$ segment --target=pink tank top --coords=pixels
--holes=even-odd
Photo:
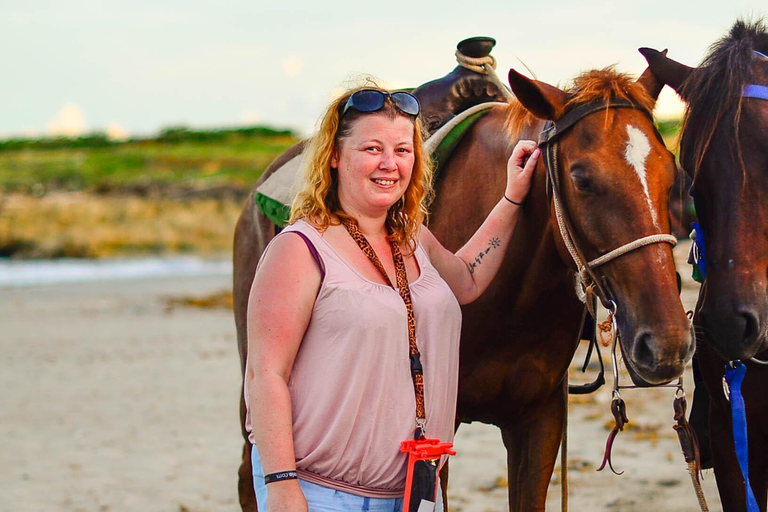
[[[406,310],[397,290],[368,280],[348,264],[311,225],[302,220],[284,229],[279,236],[292,231],[302,232],[314,245],[325,267],[325,276],[314,305],[311,319],[295,360],[289,381],[292,405],[295,457],[300,478],[329,487],[363,496],[392,498],[403,494],[407,457],[399,451],[400,441],[413,438],[415,426],[415,397],[410,373]],[[415,253],[421,275],[410,285],[415,314],[417,342],[424,370],[427,436],[449,443],[453,440],[457,392],[461,311],[457,300],[419,245]],[[259,422],[246,414],[246,428],[253,443],[251,421]],[[246,381],[246,405],[248,401],[248,385]]]

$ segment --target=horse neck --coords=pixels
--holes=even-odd
[[[534,298],[555,288],[560,288],[569,293],[573,292],[572,277],[572,263],[567,254],[558,250],[559,233],[553,213],[551,199],[547,192],[547,176],[543,154],[535,170],[530,191],[525,201],[524,208],[519,218],[514,240],[515,250],[510,252],[508,256],[511,261],[505,267],[511,269],[521,269],[521,284],[523,296]],[[520,133],[511,134],[512,146],[519,140],[538,140],[538,136],[544,125],[543,121],[538,120],[531,125],[526,127]]]

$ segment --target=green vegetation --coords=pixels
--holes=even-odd
[[[178,186],[202,189],[226,185],[249,191],[268,164],[283,151],[298,141],[291,131],[257,127],[210,131],[196,131],[181,127],[166,129],[155,138],[112,141],[99,133],[77,138],[25,139],[11,139],[0,142],[0,191],[39,195],[52,191],[130,192],[150,188],[154,190]]]
[[[677,136],[679,131],[681,127],[682,119],[667,119],[665,120],[657,120],[656,123],[657,128],[663,137],[672,137]]]
[[[679,149],[679,141],[680,131],[682,123],[682,119],[671,119],[659,120],[657,119],[655,123],[668,149],[674,153],[677,156]]]

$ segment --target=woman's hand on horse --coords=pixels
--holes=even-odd
[[[533,173],[541,153],[536,142],[529,140],[520,140],[515,146],[507,164],[507,183],[505,195],[508,199],[517,203],[522,203],[526,197],[530,188],[531,180]]]

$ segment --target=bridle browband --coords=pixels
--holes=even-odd
[[[577,268],[579,278],[587,297],[586,304],[591,309],[591,296],[596,295],[604,307],[610,311],[615,311],[615,303],[604,282],[594,273],[593,269],[639,248],[656,243],[668,243],[675,247],[677,241],[674,236],[667,234],[656,234],[640,238],[619,247],[591,261],[587,260],[583,252],[576,243],[572,234],[574,232],[573,225],[564,207],[560,189],[557,153],[558,147],[558,138],[585,117],[598,111],[617,108],[630,108],[639,110],[650,118],[650,113],[645,109],[629,101],[621,99],[615,99],[608,101],[598,101],[578,106],[555,121],[548,120],[539,136],[539,146],[543,148],[545,166],[547,173],[547,190],[553,201],[559,230],[562,238]]]

